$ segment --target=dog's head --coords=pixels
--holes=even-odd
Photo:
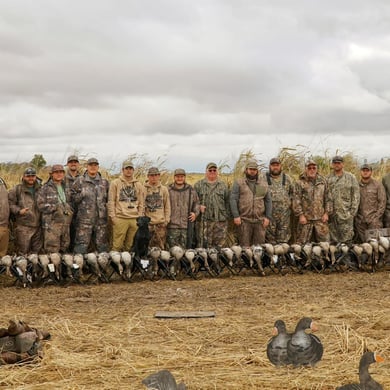
[[[141,217],[137,217],[137,226],[139,227],[148,226],[149,222],[150,224],[151,218],[147,216],[139,216]]]

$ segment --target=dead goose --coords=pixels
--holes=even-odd
[[[17,256],[14,261],[14,264],[16,268],[16,273],[17,271],[19,279],[22,283],[24,288],[25,287],[26,287],[29,281],[28,278],[27,269],[28,263],[27,259],[23,256]]]
[[[49,271],[48,266],[50,262],[49,256],[46,254],[40,254],[39,256],[38,254],[39,263],[40,263],[43,270],[42,279],[44,279],[48,277],[49,275]]]
[[[263,251],[263,247],[260,245],[253,245],[252,248],[253,257],[257,265],[258,270],[261,275],[265,277],[265,273],[262,264]]]
[[[221,252],[228,261],[229,266],[232,267],[233,267],[234,257],[234,253],[231,248],[227,247],[225,248],[221,248]]]
[[[55,252],[56,253],[51,253],[49,256],[50,260],[50,264],[48,265],[50,273],[51,272],[52,272],[57,280],[60,280],[60,274],[61,260],[61,256],[60,254]],[[52,266],[52,267],[50,266],[51,264]]]
[[[84,258],[82,254],[75,254],[73,258],[74,265],[75,264],[78,268],[79,277],[80,276],[84,275],[83,274]]]
[[[111,260],[111,261],[119,275],[122,275],[123,273],[123,266],[121,262],[121,255],[119,251],[110,251],[109,253]]]
[[[162,370],[152,374],[145,378],[142,382],[148,389],[153,390],[186,390],[186,385],[182,382],[178,385],[173,375],[167,370]]]
[[[188,261],[191,271],[191,272],[195,272],[195,267],[194,260],[196,255],[196,251],[193,249],[187,249],[184,254],[185,259]]]
[[[5,271],[7,276],[12,276],[11,270],[12,262],[12,258],[10,255],[6,255],[2,257],[0,263],[2,265],[5,267]]]
[[[277,366],[287,365],[290,364],[290,361],[287,354],[287,345],[291,338],[291,334],[286,332],[286,326],[283,320],[277,320],[274,324],[273,333],[273,337],[268,341],[267,348],[267,356],[271,363]]]
[[[68,254],[63,254],[62,259],[66,269],[66,276],[71,279],[73,279],[73,272],[74,262],[73,264],[74,259],[72,254],[66,253]]]
[[[101,272],[98,263],[97,259],[97,255],[95,252],[91,252],[84,255],[86,262],[90,268],[91,272],[95,275],[100,278],[101,276]]]
[[[374,380],[371,376],[368,371],[369,366],[373,363],[379,362],[383,362],[385,360],[374,352],[365,352],[360,360],[359,367],[359,384],[356,383],[352,384],[348,384],[337,388],[336,390],[383,390],[383,386]]]
[[[158,247],[151,247],[149,251],[149,256],[152,262],[152,272],[155,277],[158,273],[158,260],[160,259],[161,253],[161,249]]]
[[[132,261],[132,257],[131,253],[127,251],[123,251],[122,253],[121,251],[121,259],[123,266],[124,271],[123,272],[123,277],[125,277],[128,281],[131,277],[132,267],[133,264]]]

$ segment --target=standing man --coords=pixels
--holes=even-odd
[[[95,158],[90,158],[87,162],[87,168],[84,174],[78,177],[73,184],[71,191],[71,204],[77,208],[76,227],[76,233],[74,251],[75,253],[86,254],[90,246],[92,243],[94,247],[98,252],[106,252],[109,250],[107,225],[107,201],[109,184],[107,180],[102,177],[99,171],[99,161]]]
[[[7,253],[9,241],[9,216],[10,212],[9,208],[8,195],[7,187],[5,182],[0,176],[0,257],[5,256]]]
[[[149,244],[150,247],[158,247],[165,250],[167,233],[167,226],[170,220],[171,209],[168,188],[160,183],[160,170],[156,167],[151,167],[148,171],[147,175],[148,179],[145,185],[146,194],[145,201],[145,215],[150,217],[149,229],[151,234],[151,238]]]
[[[386,207],[385,212],[383,218],[383,223],[385,228],[390,228],[390,172],[383,177],[382,182],[383,185],[385,189],[386,195]]]
[[[333,173],[329,175],[328,180],[330,193],[333,200],[333,214],[331,217],[329,225],[330,229],[330,238],[332,242],[344,243],[348,244],[352,243],[354,235],[354,218],[356,215],[359,207],[360,195],[359,185],[354,175],[344,171],[344,160],[342,156],[335,156],[332,160]]]
[[[207,248],[210,247],[221,247],[225,246],[228,220],[230,216],[230,212],[229,191],[227,186],[218,176],[218,169],[216,163],[209,162],[206,167],[205,178],[195,183],[194,188],[199,198],[200,204],[200,214],[196,226],[198,246]]]
[[[137,228],[136,219],[140,216],[144,216],[144,209],[145,205],[144,201],[145,195],[145,191],[143,186],[138,180],[134,178],[134,166],[131,160],[125,160],[122,165],[122,172],[120,176],[111,183],[108,196],[108,214],[113,226],[112,250],[117,251],[130,251],[132,247],[133,241]]]
[[[38,253],[42,247],[42,236],[40,220],[40,213],[37,207],[36,202],[37,195],[40,189],[41,185],[37,178],[35,169],[30,167],[25,170],[22,178],[22,182],[11,189],[8,195],[10,210],[15,218],[15,238],[17,250],[19,254]]]
[[[291,178],[282,171],[281,163],[280,159],[277,157],[271,159],[269,165],[269,171],[266,176],[272,201],[272,218],[266,232],[266,241],[273,244],[280,243],[288,243],[291,237],[291,214],[294,191],[294,184]]]
[[[78,156],[74,155],[70,155],[67,160],[67,168],[65,178],[65,187],[67,194],[67,198],[70,199],[71,197],[71,189],[75,181],[80,175],[79,171],[80,167]],[[70,240],[69,249],[73,252],[76,232],[76,215],[77,215],[75,207],[73,207],[73,213],[72,220],[70,226]]]
[[[329,193],[328,183],[325,178],[318,173],[316,161],[308,160],[305,167],[305,172],[301,174],[297,183],[294,196],[294,213],[299,218],[297,243],[302,244],[313,241],[316,242],[329,241],[329,228],[328,224],[329,216],[332,212],[332,200]]]
[[[199,200],[196,192],[192,186],[186,183],[186,173],[184,169],[176,169],[174,172],[174,183],[169,186],[168,189],[170,198],[171,210],[170,221],[168,225],[167,240],[169,248],[170,247],[177,245],[181,246],[183,248],[190,248],[193,246],[194,232],[194,223],[199,213]]]
[[[359,183],[360,191],[360,202],[357,214],[355,218],[355,222],[356,234],[360,242],[366,242],[366,229],[379,229],[383,227],[383,223],[382,219],[386,206],[386,194],[383,184],[372,178],[372,168],[367,164],[363,164],[361,168],[361,178]]]
[[[72,218],[73,212],[69,202],[69,195],[66,191],[64,177],[65,179],[65,171],[63,165],[57,164],[52,166],[48,182],[43,185],[37,196],[37,205],[42,217],[42,221],[44,248],[47,253],[59,252],[64,253],[68,250],[70,242],[69,228]]]
[[[245,170],[245,177],[236,180],[233,185],[230,198],[230,205],[235,224],[238,230],[238,238],[240,246],[248,247],[252,245],[256,245],[265,243],[265,232],[270,223],[272,216],[272,204],[271,195],[268,189],[268,185],[264,177],[259,174],[257,161],[251,160],[247,162]]]

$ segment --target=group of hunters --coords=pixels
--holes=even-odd
[[[118,251],[130,251],[137,228],[137,217],[142,216],[150,217],[149,229],[151,234],[150,247],[155,246],[164,249],[177,245],[187,248],[194,247],[221,247],[226,246],[228,223],[232,220],[236,229],[238,243],[244,247],[256,244],[291,242],[292,238],[298,243],[329,241],[349,244],[353,242],[365,242],[367,230],[390,227],[390,174],[385,175],[381,182],[372,178],[372,167],[367,164],[361,166],[359,182],[354,175],[344,170],[344,158],[336,155],[332,160],[332,173],[326,177],[321,175],[314,160],[307,160],[304,171],[296,181],[283,172],[280,158],[270,159],[268,172],[263,174],[255,160],[249,160],[246,164],[243,177],[236,180],[230,189],[219,176],[217,164],[211,162],[207,164],[204,177],[192,186],[186,182],[186,173],[184,169],[176,169],[173,173],[173,183],[168,186],[161,184],[159,168],[151,167],[147,173],[147,179],[144,184],[135,178],[133,161],[129,160],[123,162],[120,176],[110,183],[99,173],[99,161],[95,158],[88,159],[85,172],[81,174],[79,159],[74,155],[67,158],[67,166],[56,164],[51,167],[49,180],[45,183],[38,179],[35,168],[27,168],[24,172],[21,182],[8,191],[5,182],[0,177],[0,257],[7,253],[9,242],[9,220],[13,221],[16,252],[20,254],[36,253],[71,252],[84,254],[92,249],[99,252]]]

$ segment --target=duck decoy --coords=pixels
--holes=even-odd
[[[291,338],[287,345],[287,352],[289,360],[295,367],[308,365],[313,366],[319,361],[321,360],[323,353],[323,346],[319,338],[313,334],[304,332],[307,329],[314,331],[318,330],[317,326],[313,320],[308,317],[304,317],[299,321]]]
[[[360,360],[359,367],[359,379],[360,383],[347,384],[337,388],[336,390],[383,390],[383,386],[374,380],[371,376],[368,371],[369,366],[373,363],[379,362],[383,362],[385,360],[374,352],[365,352],[362,356]]]
[[[142,382],[148,389],[159,390],[186,390],[186,385],[183,383],[177,384],[175,379],[171,372],[167,370],[162,370],[152,374],[145,378]]]
[[[269,341],[267,345],[267,356],[271,363],[277,366],[281,366],[291,364],[287,354],[287,345],[291,338],[291,334],[286,331],[286,326],[284,320],[277,320],[274,324],[273,333],[273,337]]]

